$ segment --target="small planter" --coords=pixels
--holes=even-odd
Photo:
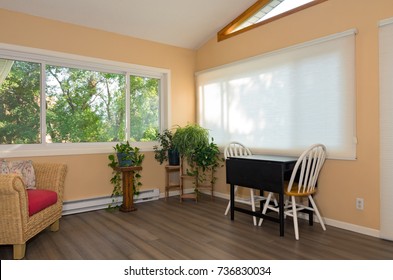
[[[177,150],[170,149],[169,151],[168,149],[168,159],[169,165],[174,166],[180,165],[180,159],[179,154]]]
[[[133,153],[117,153],[118,162],[120,167],[128,167],[133,165],[132,156],[133,158]]]

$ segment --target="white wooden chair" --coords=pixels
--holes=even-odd
[[[293,170],[288,184],[284,189],[284,194],[289,198],[286,202],[284,215],[293,217],[295,236],[296,240],[299,240],[298,221],[297,222],[298,211],[305,210],[313,211],[316,215],[324,231],[326,228],[314,200],[312,196],[316,193],[316,188],[317,180],[326,158],[326,147],[321,144],[314,144],[302,153],[297,162]],[[272,195],[270,192],[265,203],[262,213],[265,214],[268,208],[277,212],[278,210],[269,205]],[[310,204],[310,206],[306,205],[302,199],[307,197]],[[259,227],[262,223],[263,219],[259,219]]]
[[[225,147],[224,154],[225,159],[226,159],[231,156],[243,156],[250,155],[252,154],[249,148],[246,147],[242,144],[238,142],[231,142]],[[266,199],[264,196],[255,195],[254,193],[254,189],[250,188],[250,197],[245,199],[236,199],[236,202],[243,203],[249,205],[251,205],[252,211],[256,212],[255,211],[255,204]],[[231,205],[230,201],[229,200],[225,213],[226,216],[229,212]],[[255,227],[257,224],[257,220],[255,216],[253,216],[253,220]],[[237,191],[239,186],[235,185],[234,191],[236,196]]]

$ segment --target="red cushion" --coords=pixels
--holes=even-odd
[[[28,196],[29,216],[31,216],[40,211],[56,203],[57,201],[57,193],[53,191],[47,190],[32,189],[28,189],[27,192]]]

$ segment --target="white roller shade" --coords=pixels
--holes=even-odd
[[[223,146],[232,141],[242,142],[254,151],[282,154],[298,154],[311,144],[322,143],[327,145],[329,158],[356,159],[355,84],[355,30],[348,31],[227,65],[197,73],[198,115],[200,124],[210,130],[211,135],[218,144]]]

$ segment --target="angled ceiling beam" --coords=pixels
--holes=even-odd
[[[240,15],[232,21],[217,33],[217,40],[221,41],[234,36],[242,33],[267,23],[289,15],[308,8],[324,2],[329,0],[315,0],[283,13],[265,20],[246,27],[242,29],[235,31],[239,26],[255,14],[270,2],[272,0],[258,0],[256,2]]]

